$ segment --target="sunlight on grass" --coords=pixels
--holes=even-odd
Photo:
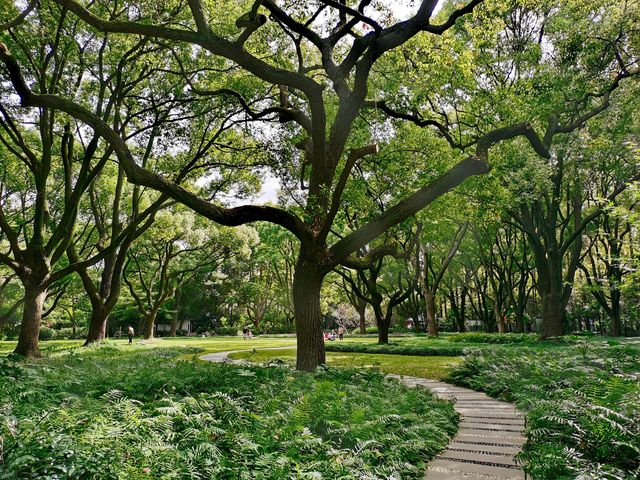
[[[256,337],[250,340],[244,340],[240,337],[226,336],[216,337],[189,337],[159,338],[148,341],[140,339],[134,339],[134,345],[152,348],[163,347],[178,347],[199,348],[205,353],[210,353],[251,348],[265,348],[295,345],[295,337],[270,337],[266,336]],[[59,351],[71,349],[82,346],[84,340],[53,340],[40,342],[40,351],[46,355]],[[10,341],[0,341],[0,354],[8,354],[15,348],[16,342]],[[106,341],[118,345],[124,345],[128,344],[128,339],[109,339]]]
[[[372,367],[380,369],[382,372],[402,375],[415,376],[434,379],[444,379],[454,366],[458,366],[462,361],[461,357],[439,356],[418,356],[396,355],[350,353],[327,352],[327,365],[337,367],[350,367],[355,368]],[[295,363],[295,350],[291,349],[241,352],[229,356],[235,359],[244,359],[254,362],[266,362],[270,360],[279,359],[288,363]]]

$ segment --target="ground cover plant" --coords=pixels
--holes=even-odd
[[[640,473],[640,350],[632,345],[600,345],[584,341],[574,346],[554,350],[551,356],[548,351],[525,348],[478,351],[464,358],[464,363],[449,375],[448,380],[463,386],[485,391],[492,396],[515,402],[526,413],[528,442],[521,455],[527,470],[535,479],[557,480],[578,478],[585,479],[635,479]]]
[[[198,478],[239,479],[332,478],[354,479],[422,478],[424,462],[444,447],[455,430],[456,417],[451,404],[435,399],[427,390],[406,388],[375,371],[326,369],[312,374],[301,374],[288,367],[271,368],[243,367],[179,360],[202,351],[196,348],[176,347],[140,345],[130,347],[111,344],[85,349],[71,349],[48,358],[19,362],[3,357],[0,364],[0,478],[94,478],[105,479]]]

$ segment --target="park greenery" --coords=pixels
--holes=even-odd
[[[200,350],[189,347],[128,348],[112,344],[56,354],[46,363],[15,364],[3,359],[0,367],[3,378],[11,380],[0,385],[2,460],[0,478],[54,478],[147,479],[156,478],[283,479],[295,472],[296,478],[421,478],[423,463],[444,447],[456,428],[456,416],[450,403],[436,399],[425,389],[408,390],[372,370],[348,370],[330,369],[306,376],[288,368],[237,368],[179,359]]]
[[[438,340],[422,337],[401,337],[386,345],[379,345],[360,339],[328,346],[328,365],[357,366],[374,366],[387,373],[443,379],[455,384],[486,392],[493,397],[515,402],[526,414],[528,442],[519,457],[533,479],[633,479],[640,471],[640,347],[638,343],[622,343],[618,341],[571,337],[553,343],[520,336],[508,335],[465,334],[448,336],[446,341],[467,344],[462,361],[446,355],[454,355]],[[285,350],[263,350],[234,354],[234,358],[265,362],[277,360],[293,362],[292,354]],[[355,352],[350,355],[342,353],[334,359],[335,352]],[[497,338],[513,338],[503,343]]]
[[[626,479],[638,474],[638,337],[640,323],[640,2],[625,0],[309,0],[13,0],[0,2],[0,354],[0,442],[0,478],[420,478],[425,463],[444,447],[457,427],[451,405],[384,378],[382,372],[451,381],[515,403],[528,415],[528,442],[519,458],[534,479],[589,478]],[[235,358],[271,365],[238,367],[202,364],[198,354],[233,350]],[[329,331],[347,331],[345,342],[324,340]],[[132,328],[135,346],[123,345]]]

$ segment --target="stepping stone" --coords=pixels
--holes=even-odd
[[[455,439],[446,447],[450,450],[473,452],[486,452],[491,455],[496,454],[501,454],[513,456],[520,452],[520,448],[516,446],[508,446],[492,444],[468,443],[457,442]]]
[[[523,418],[515,417],[491,418],[479,416],[464,415],[464,420],[470,422],[480,424],[499,425],[520,426],[524,428],[525,424]]]
[[[516,434],[512,436],[500,435],[486,435],[491,432],[484,432],[480,433],[476,430],[460,430],[453,440],[456,441],[467,441],[491,443],[521,447],[526,441],[522,435]],[[511,432],[503,432],[507,434]]]
[[[518,425],[501,425],[482,423],[478,423],[467,421],[467,419],[463,418],[459,425],[459,428],[464,429],[473,429],[483,431],[495,431],[514,432],[518,432],[520,433],[524,430]]]
[[[427,480],[514,480],[513,477],[503,477],[492,475],[486,475],[478,473],[466,473],[458,471],[453,471],[437,467],[428,467],[425,478]],[[515,477],[515,480],[520,480],[525,477]]]
[[[437,476],[433,477],[429,474],[435,470],[435,473],[440,472],[462,474],[479,474],[487,476],[491,478],[515,480],[525,480],[524,472],[518,468],[511,468],[500,466],[496,466],[489,464],[470,462],[464,461],[448,460],[437,458],[428,464],[425,480],[441,480]],[[466,478],[459,475],[458,477],[449,477],[452,478]]]
[[[517,466],[513,455],[502,455],[493,453],[477,452],[467,452],[448,449],[438,455],[436,458],[451,460],[451,459],[467,461],[478,463],[488,463],[502,465],[508,468],[513,466]]]

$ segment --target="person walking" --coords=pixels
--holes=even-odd
[[[132,344],[132,342],[134,335],[134,330],[132,326],[128,326],[128,340],[129,340],[128,344]]]
[[[342,340],[343,342],[344,338],[345,329],[343,325],[339,325],[338,330],[338,337],[341,342]]]

